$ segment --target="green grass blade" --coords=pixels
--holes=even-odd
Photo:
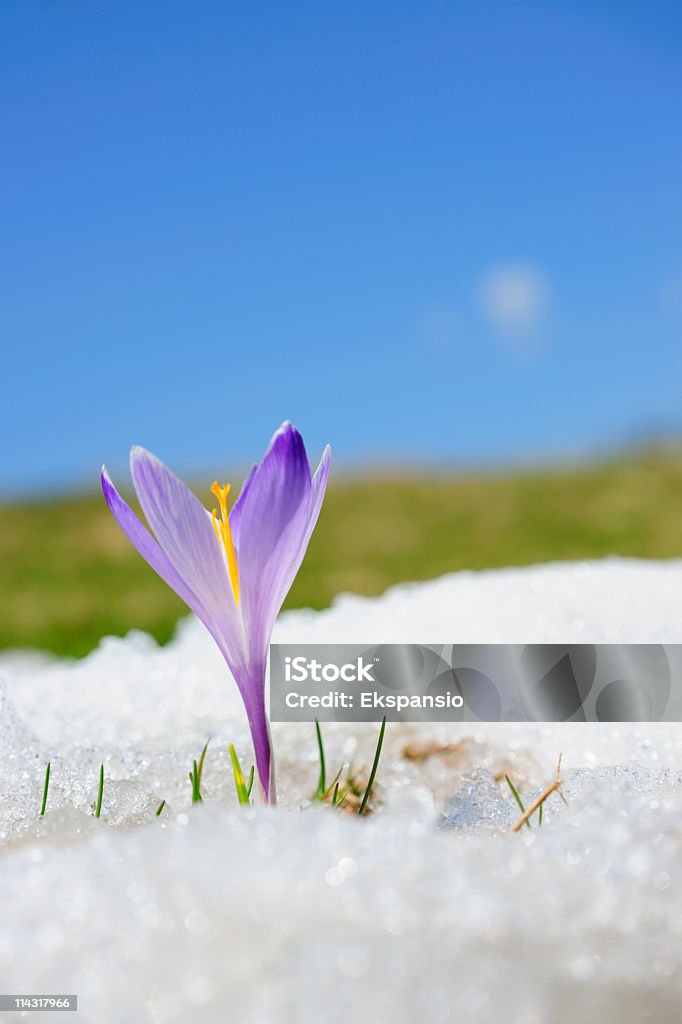
[[[315,718],[315,725],[319,755],[320,767],[318,785],[313,799],[320,800],[324,798],[326,791],[326,769],[324,749],[320,725],[318,720]]]
[[[95,817],[99,819],[100,817],[103,797],[104,779],[104,768],[102,764],[100,767],[98,794],[95,812]]]
[[[255,767],[251,766],[249,777],[246,787],[246,792],[247,798],[250,798],[251,793],[253,785],[255,773]]]
[[[197,759],[193,760],[193,767],[189,774],[190,780],[192,787],[192,804],[203,802],[200,790],[199,771]]]
[[[338,771],[331,784],[323,794],[323,798],[325,798],[333,791],[341,776],[343,771],[343,764]]]
[[[155,813],[155,814],[158,818],[161,814],[165,806],[166,801],[162,800]]]
[[[360,807],[357,814],[361,816],[364,812],[369,800],[377,771],[383,742],[386,724],[386,716],[384,716],[382,722],[374,759],[369,779]]]
[[[249,805],[249,795],[237,754],[233,744],[229,743],[229,750],[236,789],[240,805]]]
[[[43,795],[40,813],[41,818],[45,814],[48,795],[50,777],[51,767],[51,763],[48,761],[46,768]]]
[[[520,809],[522,814],[525,813],[525,808],[519,794],[508,775],[505,775],[505,779],[512,793],[514,798]],[[530,828],[531,826],[529,821],[526,821],[526,826]]]
[[[339,791],[340,784],[338,781],[334,788],[334,792],[332,798],[332,806],[337,808],[341,807],[347,797],[349,792],[348,788],[344,789],[340,794]]]
[[[208,738],[201,753],[198,764],[198,787],[201,787],[203,767],[206,754],[208,746],[210,742],[210,737]]]
[[[543,804],[540,804],[538,816],[538,826],[542,826],[543,816]]]

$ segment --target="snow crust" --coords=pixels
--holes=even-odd
[[[469,1021],[484,1024],[574,1024],[575,1020],[672,1022],[682,1019],[682,877],[682,724],[392,725],[387,730],[375,813],[364,819],[308,804],[318,776],[314,728],[302,724],[273,725],[281,805],[274,810],[237,807],[226,744],[233,741],[247,766],[251,756],[243,709],[224,663],[198,621],[188,617],[166,649],[139,633],[103,640],[97,652],[77,663],[13,651],[0,657],[0,992],[78,993],[80,1022],[347,1022]],[[609,561],[455,575],[394,588],[376,600],[343,595],[325,612],[298,611],[281,615],[274,639],[283,642],[682,642],[682,562]],[[552,779],[562,750],[567,805],[550,796],[542,827],[508,832],[518,812],[501,777],[507,771],[529,801]],[[355,723],[324,728],[330,771],[349,761],[360,769],[371,760],[378,727]],[[192,807],[188,770],[209,735],[201,806]],[[53,763],[48,812],[38,819],[46,761]],[[102,817],[91,816],[101,762],[106,776]],[[430,744],[448,749],[423,757]],[[0,1011],[0,1021],[23,1019]]]

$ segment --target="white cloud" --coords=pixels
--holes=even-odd
[[[479,298],[483,313],[496,329],[506,335],[517,338],[531,334],[541,323],[549,303],[550,293],[546,278],[540,269],[530,264],[520,263],[511,263],[491,268],[480,281]]]

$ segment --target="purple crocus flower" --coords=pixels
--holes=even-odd
[[[312,478],[302,437],[288,421],[276,432],[262,461],[253,467],[229,515],[226,505],[230,486],[212,485],[220,509],[209,513],[191,490],[157,458],[139,446],[131,449],[130,464],[135,491],[151,531],[146,528],[116,490],[104,466],[101,479],[105,499],[115,519],[137,551],[203,622],[221,651],[233,675],[243,699],[253,739],[256,765],[264,800],[274,804],[276,796],[269,724],[265,709],[265,679],[268,648],[275,620],[303,559],[323,501],[330,465],[330,450],[328,446]]]

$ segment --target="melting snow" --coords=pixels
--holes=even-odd
[[[77,993],[82,1024],[204,1021],[405,1024],[459,1020],[484,1024],[574,1024],[579,1018],[607,1023],[682,1019],[682,877],[682,724],[389,725],[379,775],[379,812],[363,820],[306,804],[316,784],[317,754],[312,725],[274,725],[280,807],[244,812],[237,807],[226,748],[230,739],[249,765],[249,741],[241,705],[223,662],[198,622],[186,619],[166,649],[139,633],[105,641],[83,662],[50,660],[19,652],[0,657],[0,992]],[[682,564],[616,560],[453,575],[432,582],[399,586],[376,600],[343,595],[326,612],[294,611],[281,616],[274,638],[281,642],[682,642]],[[507,771],[529,800],[551,780],[562,750],[567,808],[555,794],[547,801],[543,828],[508,832],[518,811],[500,777]],[[378,730],[374,725],[326,726],[327,763],[368,765]],[[210,734],[201,807],[191,807],[187,770]],[[107,775],[101,819],[91,816],[101,761]],[[47,813],[38,819],[46,761],[53,763]],[[448,748],[431,756],[418,756],[433,744]],[[22,1019],[0,1011],[0,1022]]]

